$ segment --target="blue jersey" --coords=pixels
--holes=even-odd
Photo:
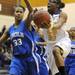
[[[38,53],[40,56],[44,56],[45,52],[45,50],[44,46],[38,45],[37,46],[36,42],[42,42],[46,41],[42,38],[40,36],[35,30],[32,26],[32,31],[34,34],[34,39],[36,47],[37,48],[36,53]]]
[[[44,56],[45,52],[45,50],[44,46],[36,45],[37,49],[37,53],[42,57]],[[44,39],[43,39],[39,37],[40,38],[36,41],[40,42],[44,42]]]
[[[65,68],[67,75],[75,75],[75,41],[72,41],[71,44],[71,51],[68,55],[65,60]]]
[[[31,54],[32,52],[32,47],[34,50],[33,45],[32,41],[33,43],[33,37],[30,31],[28,30],[24,21],[21,21],[17,28],[13,25],[10,27],[8,32],[12,43],[13,49],[13,55],[26,54]]]

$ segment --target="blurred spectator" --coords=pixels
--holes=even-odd
[[[1,44],[0,47],[0,68],[5,68],[7,64],[9,67],[9,63],[10,65],[12,55],[11,54],[11,42],[9,38],[8,40]],[[6,25],[4,25],[0,33],[0,38],[2,36],[6,29]]]
[[[2,35],[4,33],[6,29],[6,25],[4,25],[2,29]]]
[[[0,38],[2,36],[6,29],[6,25],[4,25],[0,33]]]

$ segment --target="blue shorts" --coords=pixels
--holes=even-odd
[[[67,73],[67,75],[75,75],[75,54],[70,54],[66,57],[65,62],[65,69]]]
[[[41,58],[41,63],[39,64],[40,70],[40,75],[49,75],[49,71],[47,67],[47,64],[43,58]]]
[[[31,56],[32,57],[24,58],[19,58],[13,57],[11,63],[9,71],[9,75],[39,75],[38,71],[37,73],[37,68],[36,63],[33,57]]]
[[[45,60],[47,60],[43,57],[45,56],[41,56],[37,53],[36,52],[37,59],[38,57],[39,65],[39,71],[40,75],[49,75],[49,69],[47,64]]]

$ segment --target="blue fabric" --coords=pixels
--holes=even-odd
[[[75,54],[69,54],[65,60],[65,69],[67,73],[67,75],[75,75]]]
[[[18,59],[20,58],[17,58],[13,57],[10,67],[10,69],[9,74],[12,75],[12,74],[15,75],[38,75],[35,62],[33,57],[29,57],[24,59],[22,58]]]
[[[37,47],[36,53],[39,54],[40,58],[41,56],[41,62],[39,63],[40,75],[48,75],[49,74],[48,69],[46,64],[47,64],[43,58],[45,53],[45,49],[44,46],[41,46],[36,44],[36,49]],[[44,42],[46,41],[42,38],[40,36],[37,32],[34,33],[37,35],[34,36],[35,40],[35,42]]]
[[[24,21],[21,21],[19,25],[17,26],[19,27],[15,27],[15,25],[12,25],[9,29],[8,33],[10,37],[12,43],[13,49],[13,58],[10,65],[10,69],[9,74],[12,75],[12,74],[15,75],[39,75],[38,71],[37,70],[37,65],[38,61],[37,60],[36,62],[37,58],[34,51],[35,47],[34,36],[33,38],[34,34],[34,32],[33,34],[31,30],[30,32],[29,28],[28,30]],[[24,58],[20,57],[15,57],[20,55],[21,55],[29,56]],[[32,49],[34,43],[34,47],[32,51]]]
[[[14,49],[13,50],[13,55],[26,54],[31,54],[32,50],[32,44],[33,38],[31,34],[27,28],[26,27],[25,22],[21,21],[21,22],[17,28],[16,29],[14,25],[13,25],[10,27],[9,32],[10,38]]]
[[[46,64],[43,58],[41,58],[42,62],[41,60],[40,67],[40,75],[49,75],[49,72]]]
[[[75,41],[72,41],[71,44],[75,45]]]
[[[71,53],[66,57],[65,62],[65,67],[67,74],[68,75],[75,75],[75,54],[73,54],[73,50],[75,50],[75,41],[72,41],[71,44],[72,45],[71,48]]]

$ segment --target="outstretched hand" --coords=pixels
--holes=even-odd
[[[41,28],[46,28],[47,29],[51,27],[50,21],[49,23],[48,23],[44,21],[44,22],[41,23]]]
[[[39,10],[36,8],[31,12],[30,16],[33,21],[34,18],[34,14]]]

